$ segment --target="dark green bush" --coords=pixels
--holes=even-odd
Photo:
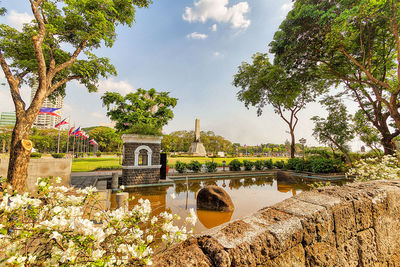
[[[232,160],[229,164],[229,170],[232,171],[240,171],[241,169],[242,164],[239,160],[236,159]]]
[[[312,167],[312,172],[317,173],[329,173],[336,172],[338,168],[337,167],[337,161],[332,159],[327,159],[319,158],[321,159],[317,159],[313,160],[311,165]]]
[[[116,152],[115,155],[120,156],[123,154],[120,152]]]
[[[295,171],[298,172],[312,172],[312,164],[313,160],[308,159],[306,160],[302,160],[297,162],[295,167]]]
[[[286,165],[285,164],[286,169],[291,170],[296,170],[296,168],[297,164],[302,163],[303,163],[303,159],[299,158],[291,158],[287,160]]]
[[[97,151],[96,154],[97,157],[101,157],[102,153],[101,151]]]
[[[65,157],[65,153],[53,153],[50,155],[54,158],[64,158]]]
[[[245,170],[247,171],[251,171],[253,167],[254,163],[250,161],[246,160],[243,160],[243,165]]]
[[[211,161],[207,161],[205,164],[208,172],[216,172],[217,168],[217,163]]]
[[[255,169],[258,170],[263,170],[264,167],[263,162],[262,160],[258,160],[254,162]]]
[[[268,159],[270,160],[264,160],[263,164],[265,165],[263,166],[269,169],[272,169],[273,167],[273,163],[272,159]]]
[[[30,154],[30,158],[41,158],[42,157],[42,153],[37,152],[33,152]]]
[[[174,166],[176,171],[178,171],[180,173],[184,173],[187,168],[187,164],[183,162],[179,161],[178,160],[175,164],[175,166]]]
[[[277,161],[273,163],[274,167],[278,168],[279,169],[283,169],[285,165],[284,161],[282,160],[278,161]]]
[[[187,166],[188,169],[191,170],[196,173],[200,171],[201,171],[202,164],[200,162],[196,161],[191,161]]]

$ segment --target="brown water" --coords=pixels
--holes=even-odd
[[[198,222],[194,228],[194,233],[199,233],[205,230],[215,227],[219,225],[251,214],[263,208],[274,204],[291,197],[308,188],[305,184],[290,184],[279,182],[272,176],[259,177],[254,177],[236,178],[192,180],[184,181],[175,181],[173,185],[139,188],[129,191],[130,197],[134,196],[136,200],[129,204],[134,206],[140,198],[149,199],[153,210],[152,215],[156,215],[164,211],[171,212],[185,218],[189,212],[189,208],[193,208],[196,212],[198,217]],[[196,210],[196,200],[197,192],[206,185],[216,185],[222,187],[230,196],[234,204],[235,208],[233,212],[220,212],[201,210]],[[115,197],[112,197],[111,204],[111,208],[116,208]],[[175,199],[171,196],[175,194]]]

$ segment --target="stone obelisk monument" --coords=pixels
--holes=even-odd
[[[195,121],[195,134],[194,141],[191,145],[189,149],[188,154],[195,156],[206,156],[207,154],[204,145],[201,143],[200,138],[200,121],[201,120],[197,119]]]

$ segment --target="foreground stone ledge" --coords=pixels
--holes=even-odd
[[[309,192],[305,192],[270,207],[265,208],[250,216],[230,222],[210,230],[183,243],[174,246],[155,256],[153,261],[155,266],[338,266],[400,266],[400,180],[394,181],[376,181],[349,184],[341,187],[336,186],[321,188]]]

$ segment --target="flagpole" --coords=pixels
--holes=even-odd
[[[60,136],[61,128],[60,126],[58,136],[58,140],[57,153],[59,153],[60,145]]]
[[[69,127],[67,135],[67,145],[66,152],[67,156],[68,154],[69,150],[68,152],[69,148],[69,141],[70,137],[69,133],[70,127]]]
[[[73,152],[72,155],[74,159],[75,157],[75,135],[73,135]]]

